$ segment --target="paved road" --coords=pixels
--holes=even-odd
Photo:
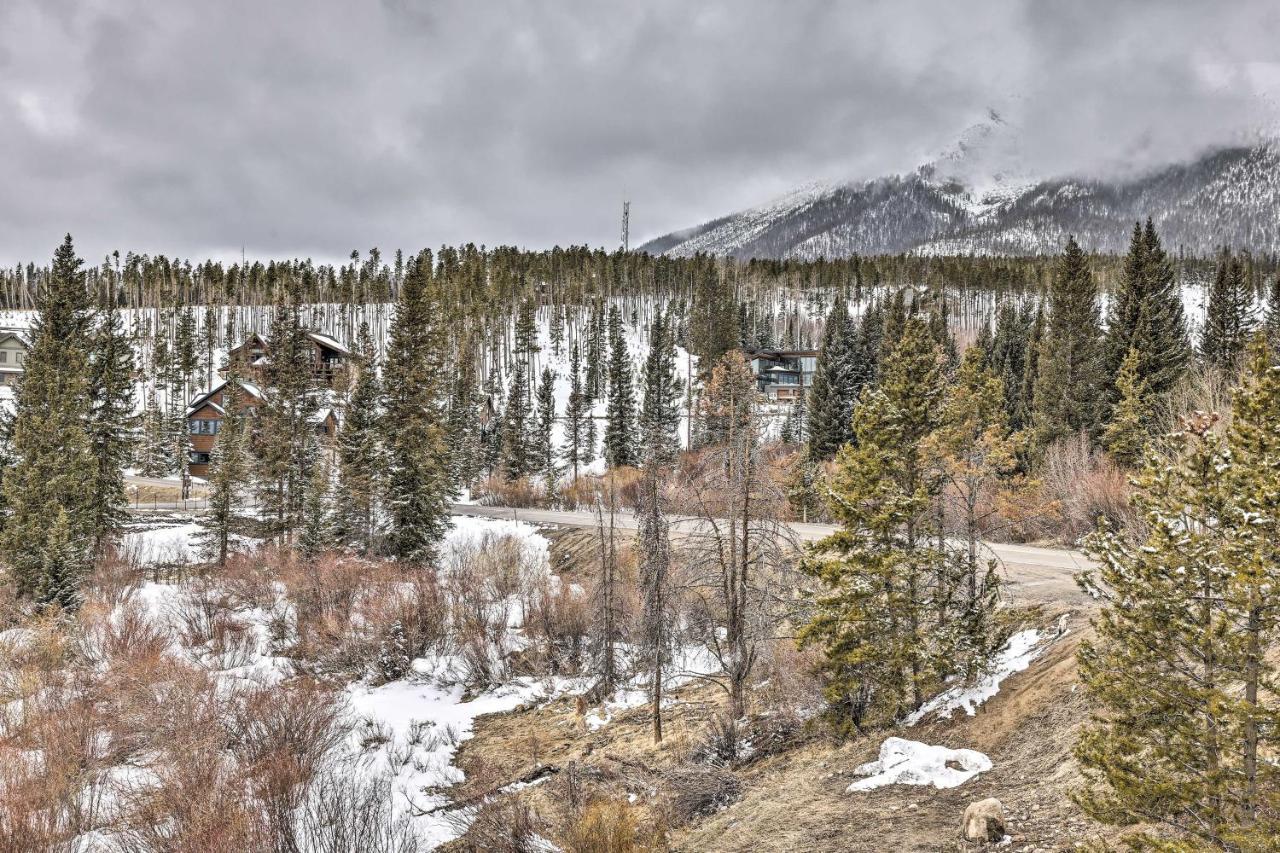
[[[1005,568],[1008,588],[1013,599],[1029,603],[1088,605],[1092,601],[1079,590],[1073,576],[1093,563],[1079,551],[1012,544],[984,543],[984,548],[1002,562]],[[455,504],[451,507],[453,514],[492,518],[515,519],[537,524],[584,528],[595,528],[596,520],[593,512],[483,506],[468,504]],[[788,525],[799,542],[812,542],[827,536],[836,529],[835,525],[799,522]],[[673,535],[696,533],[700,522],[697,518],[676,516],[670,519]],[[619,528],[633,531],[637,526],[636,518],[631,511],[622,511],[616,514],[615,524]]]

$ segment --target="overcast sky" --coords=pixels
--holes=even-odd
[[[1013,127],[1019,169],[1040,175],[1111,171],[1182,159],[1206,148],[1274,132],[1280,91],[1280,4],[1272,0],[861,2],[790,0],[532,2],[511,0],[0,0],[0,263],[46,259],[68,229],[90,262],[114,248],[187,257],[293,256],[332,260],[376,245],[386,251],[469,241],[535,247],[576,243],[616,247],[623,195],[631,198],[633,242],[766,200],[799,184],[907,171],[950,147],[961,132],[995,108]]]

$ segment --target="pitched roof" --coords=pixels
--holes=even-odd
[[[227,385],[229,380],[223,379],[208,390],[196,396],[187,407],[186,416],[189,417],[206,404],[212,405],[221,411],[226,412],[222,407],[210,402],[210,399]],[[240,380],[238,383],[242,390],[258,400],[264,399],[261,389],[251,382]]]
[[[27,349],[31,349],[31,343],[24,330],[4,329],[0,329],[0,344],[10,339],[16,340]]]
[[[309,330],[306,334],[312,341],[326,348],[331,349],[343,355],[350,355],[349,351],[334,338],[322,333]]]

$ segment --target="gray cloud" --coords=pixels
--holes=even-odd
[[[1167,162],[1274,127],[1280,84],[1280,11],[1271,0],[1236,2],[883,2],[576,2],[357,0],[198,3],[133,0],[5,0],[0,15],[0,263],[47,258],[63,231],[72,230],[88,259],[118,248],[184,256],[295,255],[339,260],[353,248],[412,248],[449,242],[615,245],[622,194],[633,200],[633,235],[650,236],[757,202],[813,179],[857,178],[908,170],[946,149],[991,107],[1008,118],[1015,142],[998,153],[1032,175],[1113,171]]]

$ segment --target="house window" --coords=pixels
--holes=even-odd
[[[15,352],[15,364],[24,364],[24,352]]]
[[[7,363],[8,357],[8,352],[0,349],[0,364]]]
[[[194,419],[189,422],[189,432],[193,435],[214,435],[218,434],[219,430],[220,421],[215,419]]]
[[[207,452],[197,451],[189,451],[189,460],[190,464],[209,464],[211,455]]]

